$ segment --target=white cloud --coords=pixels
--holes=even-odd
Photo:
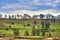
[[[27,9],[31,7],[32,6],[22,5],[21,5],[17,3],[13,4],[7,4],[4,6],[2,6],[2,9],[11,9],[9,8],[14,9],[24,8]]]
[[[53,10],[45,10],[35,11],[23,10],[18,10],[12,11],[9,13],[0,12],[0,14],[7,15],[12,15],[21,14],[19,15],[29,14],[30,16],[43,14],[45,15],[49,13],[55,16],[60,15],[60,11],[55,10],[51,9]],[[3,15],[3,17],[4,17],[4,16]]]
[[[49,13],[56,16],[59,15],[60,15],[60,12],[56,11],[58,10],[52,10],[54,9],[50,10],[46,10],[34,11],[22,10],[18,10],[11,12],[14,13],[24,14],[24,13],[28,14],[32,16],[34,15],[45,14],[45,15]]]
[[[47,0],[49,1],[45,0],[47,1],[47,5],[49,5],[54,7],[58,6],[57,5],[60,1],[60,0],[53,0],[55,1],[51,0]],[[52,1],[53,1],[53,2],[52,3]]]
[[[38,0],[33,0],[33,2],[37,5],[41,5],[41,2]]]
[[[43,1],[39,0],[34,0],[34,2],[35,4],[40,6],[49,5],[54,7],[58,6],[57,5],[60,1],[60,0],[53,0],[55,1],[51,0],[41,0]]]

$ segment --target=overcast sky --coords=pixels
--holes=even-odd
[[[60,0],[0,0],[0,12],[7,13],[12,13],[14,10],[14,12],[20,10],[21,11],[22,10],[35,11],[39,11],[43,10],[41,11],[46,10],[52,10],[53,12],[60,13]]]

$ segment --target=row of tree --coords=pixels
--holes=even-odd
[[[42,33],[42,36],[45,36],[45,33],[49,30],[50,27],[50,23],[49,22],[44,23],[44,22],[41,22],[41,26],[42,26],[42,28],[40,28],[40,26],[37,26],[38,28],[35,28],[35,25],[34,26],[32,26],[31,35],[28,30],[25,31],[24,36],[29,36],[30,34],[31,36],[40,36],[41,33]],[[13,30],[13,32],[15,36],[18,36],[19,35],[19,30],[18,29]],[[49,33],[49,37],[51,37],[51,34]],[[42,32],[40,33],[40,32]]]
[[[42,32],[42,36],[45,36],[46,31],[48,31],[50,27],[50,23],[48,22],[46,22],[42,21],[41,24],[42,29],[41,27],[40,29],[40,25],[36,26],[39,27],[37,29],[35,28],[36,23],[34,23],[35,25],[32,26],[31,35],[32,36],[37,36],[35,35],[40,36],[40,32]],[[19,29],[15,29],[14,27],[13,32],[13,34],[16,36],[20,35],[19,34]],[[24,36],[29,36],[30,34],[28,30],[26,30],[24,34]],[[7,28],[7,30],[11,28],[13,26],[9,26],[9,28]],[[14,25],[14,22],[12,22],[12,25]],[[28,26],[28,25],[27,24],[27,26]],[[50,33],[49,34],[50,36]]]
[[[45,19],[43,18],[50,19],[60,19],[60,15],[55,16],[51,14],[47,13],[49,14],[44,15],[44,14],[37,15],[33,15],[32,18],[29,14],[19,15],[21,14],[13,15],[4,15],[4,19],[5,18],[14,19],[18,18],[19,20],[20,18],[29,19],[34,18],[35,19],[39,17],[41,19]],[[3,15],[1,14],[0,13],[0,17],[1,19]]]

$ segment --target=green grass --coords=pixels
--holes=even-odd
[[[7,20],[7,22],[1,23],[0,24],[0,28],[1,26],[2,30],[0,30],[0,35],[5,34],[7,36],[13,36],[13,30],[9,29],[10,30],[4,30],[4,28],[8,27],[10,24],[12,27],[13,28],[19,29],[20,35],[21,36],[23,36],[26,30],[28,30],[30,35],[31,35],[32,26],[34,24],[30,23],[32,25],[30,26],[28,26],[24,27],[24,24],[28,22],[27,21],[23,21],[13,20],[15,24],[13,25],[11,25],[12,20]],[[50,28],[49,32],[47,32],[46,31],[46,35],[50,32],[52,35],[60,35],[60,26],[57,24],[53,24],[52,22]],[[37,29],[38,24],[35,26],[36,28]],[[41,30],[41,26],[40,24],[40,28]],[[42,34],[41,32],[40,34]],[[42,37],[41,35],[40,37]]]

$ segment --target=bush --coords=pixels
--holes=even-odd
[[[5,30],[9,30],[8,26]]]
[[[13,27],[11,26],[10,24],[9,28]]]
[[[29,26],[31,25],[29,24],[24,24],[24,27]]]
[[[30,26],[30,24],[27,24],[27,26]]]
[[[25,36],[29,36],[29,32],[26,30],[25,32]]]
[[[14,22],[10,22],[12,23],[13,26],[14,24]]]
[[[14,36],[18,36],[19,34],[19,30],[18,29],[14,29],[13,32]]]
[[[49,33],[49,37],[51,37],[51,33]]]

